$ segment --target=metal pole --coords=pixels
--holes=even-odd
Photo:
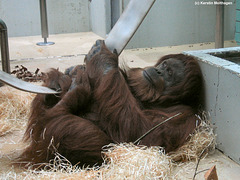
[[[131,0],[128,4],[122,15],[120,17],[110,32],[105,40],[105,43],[109,50],[113,52],[115,49],[118,54],[119,55],[125,47],[139,27],[149,11],[156,0],[140,0],[142,1],[136,0]],[[121,39],[117,41],[116,40],[116,39]]]
[[[223,48],[224,46],[224,5],[222,5],[218,4],[217,6],[216,4],[216,22],[215,39],[215,48]],[[224,2],[221,0],[217,0],[217,2]]]
[[[6,73],[10,73],[10,69],[9,54],[8,40],[7,27],[3,20],[0,19],[0,35],[1,55],[2,67],[3,71],[8,72]]]
[[[47,38],[49,37],[48,29],[47,14],[46,0],[42,0],[38,1],[40,2],[40,10],[41,26],[42,37],[44,40],[44,42],[40,42],[36,44],[40,46],[52,45],[56,43],[52,42],[47,42]]]

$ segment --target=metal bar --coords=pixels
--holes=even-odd
[[[47,0],[41,0],[39,1],[40,3],[40,10],[41,26],[42,38],[47,38],[49,37],[48,30],[47,14],[46,1]]]
[[[16,78],[9,74],[4,72],[0,71],[0,82],[2,82],[18,89],[21,90],[28,92],[36,93],[41,94],[56,94],[61,93],[60,91],[58,92],[51,89],[47,87],[35,85],[28,82],[26,82]]]
[[[41,29],[42,37],[44,40],[44,42],[41,42],[37,43],[37,45],[42,46],[52,45],[56,43],[52,42],[47,42],[47,39],[49,36],[48,28],[47,13],[46,0],[39,0],[40,6],[40,13],[41,25]]]
[[[116,23],[113,28],[110,32],[105,41],[106,46],[112,51],[115,49],[119,55],[137,30],[140,25],[151,8],[155,1],[156,0],[131,0],[127,6],[125,10]]]
[[[1,55],[2,67],[3,71],[4,71],[8,73],[10,73],[10,68],[9,53],[8,40],[7,27],[3,20],[0,19],[0,35],[1,51]]]
[[[224,46],[224,5],[222,5],[218,4],[217,6],[216,4],[216,22],[215,39],[215,48],[223,48]],[[219,2],[220,2],[220,0],[216,0]],[[222,3],[222,0],[221,1]]]

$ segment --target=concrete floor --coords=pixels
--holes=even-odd
[[[11,69],[13,69],[15,65],[19,65],[23,64],[27,66],[30,70],[38,68],[42,71],[45,71],[49,68],[55,67],[61,70],[65,69],[67,67],[77,64],[82,63],[85,55],[89,51],[91,47],[97,39],[102,39],[99,36],[91,32],[85,32],[83,33],[62,34],[56,35],[50,35],[48,41],[55,42],[55,44],[50,46],[40,46],[36,45],[37,42],[41,42],[44,40],[39,36],[17,37],[13,38],[9,38],[9,46],[11,65]],[[201,43],[197,44],[192,44],[176,46],[161,47],[151,48],[144,48],[136,49],[124,50],[120,56],[120,60],[125,61],[131,67],[137,67],[135,66],[143,67],[154,64],[158,58],[164,55],[172,53],[180,53],[183,51],[197,50],[204,49],[210,49],[214,48],[214,43]],[[233,47],[237,44],[233,41],[225,41],[225,47]]]
[[[51,35],[48,41],[53,41],[56,45],[46,46],[37,46],[36,43],[44,40],[40,36],[26,37],[9,38],[10,62],[12,71],[16,65],[23,65],[33,72],[38,68],[43,72],[50,68],[58,68],[63,71],[70,66],[83,63],[84,56],[88,51],[96,40],[101,38],[95,34],[90,32],[85,33],[64,34],[56,35]],[[147,48],[124,50],[120,56],[120,60],[126,62],[131,67],[143,67],[153,65],[158,58],[166,54],[175,53],[181,53],[182,51],[206,49],[210,49],[214,48],[214,43],[201,43],[199,44],[183,45],[179,46],[169,47]],[[198,170],[201,170],[209,168],[213,165],[217,165],[217,172],[220,180],[231,180],[240,179],[240,166],[217,150],[214,154],[201,161]],[[225,47],[232,47],[237,46],[234,41],[225,41]],[[197,175],[197,179],[204,179],[203,177],[204,173]],[[194,170],[188,174],[190,180],[194,171]]]

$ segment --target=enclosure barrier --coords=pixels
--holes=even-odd
[[[224,46],[224,5],[220,5],[220,4],[216,6],[216,24],[215,41],[215,48],[223,48]],[[221,0],[217,0],[219,1]]]
[[[47,14],[46,0],[41,0],[39,1],[40,3],[40,10],[41,26],[42,37],[44,40],[44,42],[38,42],[37,45],[42,46],[52,45],[56,43],[52,42],[47,42],[47,38],[49,37],[48,29]]]
[[[200,66],[203,75],[204,91],[202,98],[203,99],[204,111],[208,114],[214,127],[214,133],[217,135],[216,139],[217,143],[216,145],[219,150],[236,162],[240,165],[240,142],[238,139],[240,136],[240,130],[239,132],[240,123],[239,119],[240,115],[239,106],[240,108],[240,63],[239,59],[240,55],[240,47],[232,47],[228,48],[212,49],[193,51],[186,51],[182,53],[189,55],[195,58],[198,62]]]
[[[0,37],[1,51],[1,55],[2,67],[3,71],[4,71],[8,73],[10,73],[10,69],[9,54],[8,40],[7,27],[3,20],[0,19]]]

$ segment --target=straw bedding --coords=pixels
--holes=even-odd
[[[12,88],[8,86],[4,86],[0,88],[0,136],[2,136],[12,131],[17,129],[21,129],[25,128],[30,110],[30,105],[32,100],[34,96],[34,94],[28,93]]]
[[[190,141],[188,142],[176,151],[170,154],[165,154],[163,148],[159,147],[154,147],[136,146],[130,143],[112,144],[103,147],[103,155],[104,161],[103,166],[91,168],[85,167],[81,168],[71,165],[69,161],[56,152],[56,158],[50,162],[45,170],[36,171],[32,170],[21,170],[17,168],[9,167],[2,168],[4,166],[8,166],[13,158],[20,150],[12,148],[9,153],[4,150],[4,141],[0,146],[0,179],[182,179],[182,175],[195,168],[196,162],[201,154],[205,156],[211,151],[215,149],[215,135],[207,117],[203,116],[201,124],[191,136]],[[30,104],[34,96],[34,94],[23,92],[10,87],[5,86],[0,88],[0,140],[8,136],[16,131],[24,132],[29,114]],[[8,138],[7,143],[12,140]]]

